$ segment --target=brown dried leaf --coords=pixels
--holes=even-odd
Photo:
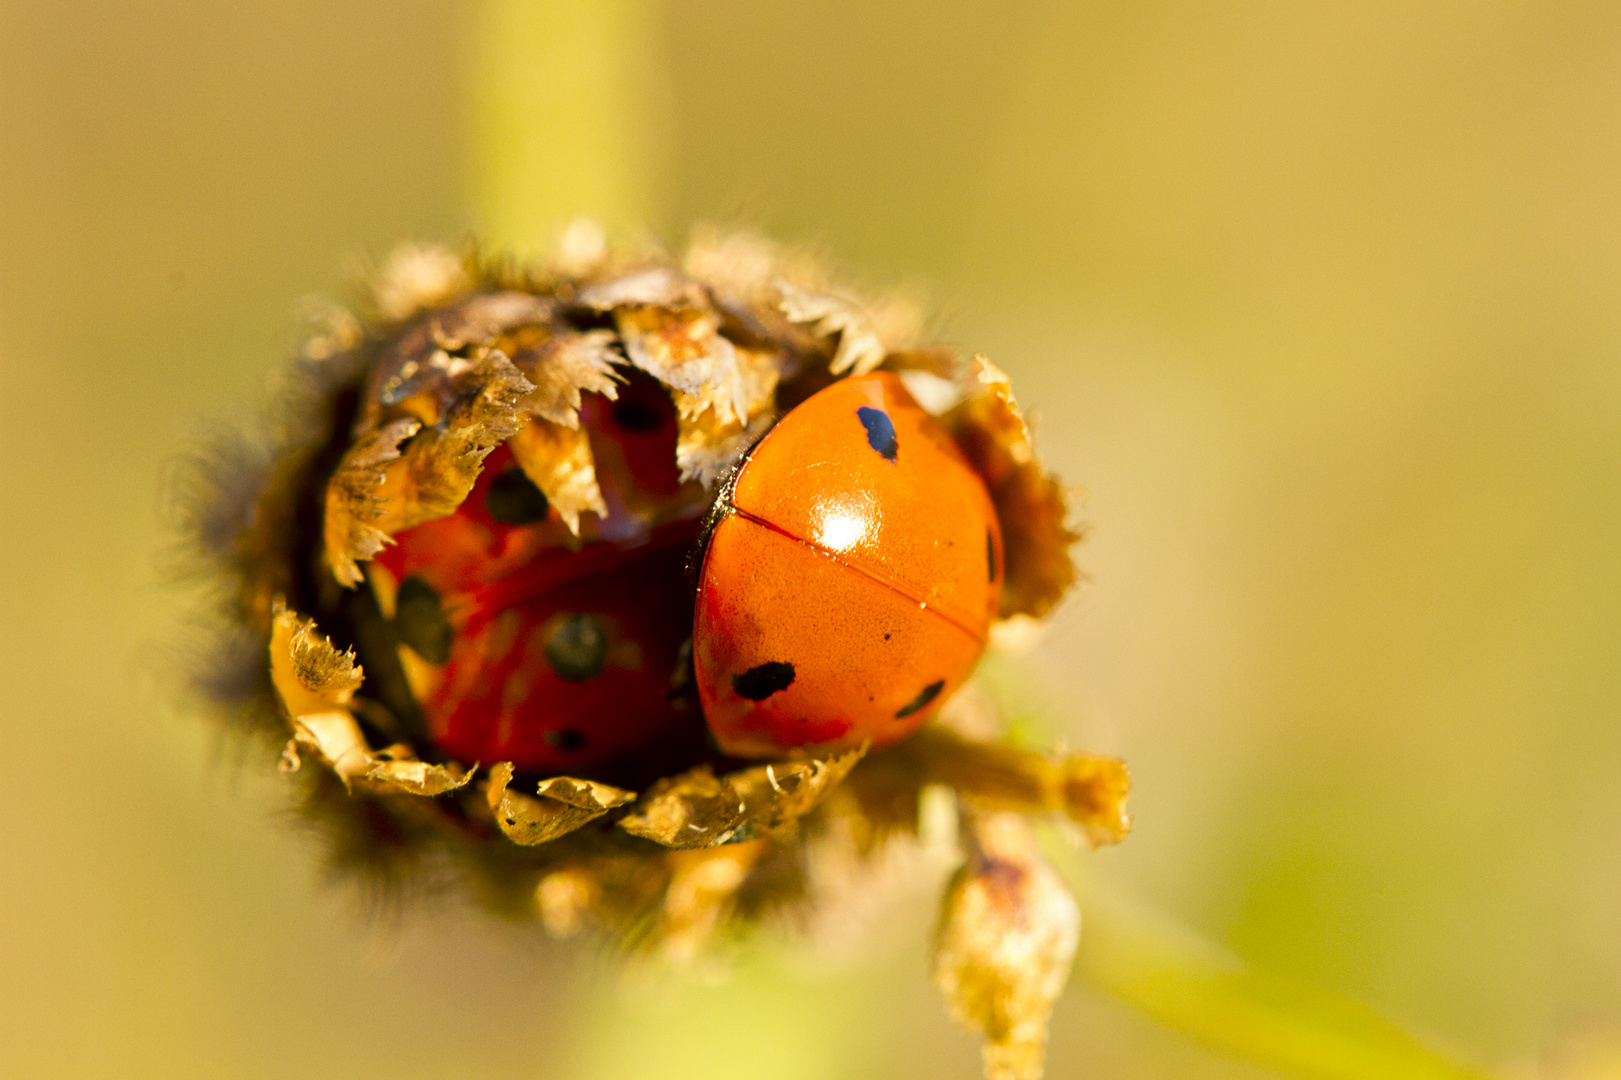
[[[361,437],[343,455],[327,486],[323,537],[326,560],[335,578],[344,585],[352,587],[360,582],[362,576],[356,561],[373,558],[388,541],[389,534],[375,525],[385,511],[382,491],[389,468],[401,458],[400,444],[421,429],[420,421],[403,417]]]
[[[712,489],[745,452],[770,429],[775,419],[775,412],[767,412],[756,416],[745,426],[713,424],[713,412],[706,412],[694,421],[680,416],[676,456],[682,482],[696,480],[707,489]]]
[[[471,781],[472,773],[456,764],[438,765],[417,760],[411,749],[403,744],[397,744],[374,753],[363,775],[353,781],[354,786],[382,794],[402,793],[426,797],[432,797],[459,789]]]
[[[315,622],[279,606],[274,615],[270,651],[272,679],[290,716],[294,717],[345,708],[364,681],[364,670],[356,663],[353,651],[338,652],[326,637],[318,635]]]
[[[470,385],[477,359],[487,347],[515,331],[543,330],[552,312],[551,301],[527,292],[511,290],[477,294],[424,317],[407,326],[371,366],[358,425],[363,432],[404,411],[429,426],[437,425],[457,401],[477,388]]]
[[[581,290],[577,298],[578,305],[599,312],[631,307],[700,308],[707,306],[701,285],[672,267],[659,265],[636,270],[597,282]]]
[[[310,620],[278,606],[273,621],[270,648],[272,682],[287,714],[293,735],[280,763],[283,772],[297,771],[301,766],[300,750],[311,754],[334,771],[347,787],[382,792],[433,796],[462,787],[472,778],[457,766],[433,765],[416,760],[407,746],[399,745],[374,753],[347,705],[363,682],[363,673],[351,652],[339,653]]]
[[[635,793],[597,782],[564,777],[548,778],[539,784],[536,797],[509,790],[513,774],[513,764],[503,761],[492,768],[486,783],[486,797],[499,829],[514,843],[525,846],[539,845],[572,831],[635,798]]]
[[[1067,980],[1080,934],[1080,914],[1076,902],[1040,854],[1025,820],[1011,813],[968,817],[969,856],[947,889],[936,944],[934,980],[956,1022],[983,1034],[985,1070],[989,1080],[1041,1080],[1050,1013]]]
[[[578,413],[582,392],[594,392],[615,400],[619,378],[613,371],[613,365],[624,360],[613,347],[615,335],[609,330],[594,330],[548,338],[513,352],[512,362],[535,388],[520,404],[530,414],[568,428],[578,428]]]
[[[743,798],[745,819],[735,838],[744,839],[759,835],[773,835],[817,807],[866,754],[871,744],[864,745],[832,756],[767,764],[728,774],[724,779]]]
[[[986,811],[1008,811],[1026,814],[1059,813],[1078,825],[1092,846],[1118,843],[1128,834],[1131,822],[1124,805],[1129,791],[1129,774],[1123,762],[1113,758],[1084,754],[1055,758],[999,743],[973,741],[936,724],[926,726],[892,751],[915,762],[925,780],[951,785],[967,804]]]
[[[521,469],[543,493],[574,535],[579,535],[579,513],[590,510],[601,516],[607,516],[607,509],[597,480],[591,446],[587,433],[581,428],[571,428],[535,416],[507,441]]]
[[[724,409],[726,418],[746,412],[746,390],[738,372],[738,359],[733,344],[719,334],[719,317],[711,310],[704,308],[666,308],[649,306],[617,310],[616,318],[627,355],[632,363],[675,390],[690,394],[707,394]]]
[[[634,814],[620,823],[628,832],[675,848],[696,848],[782,835],[782,830],[820,804],[867,752],[868,745],[824,757],[804,758],[743,769],[717,778],[707,765],[659,783],[644,798]]]
[[[853,300],[827,292],[810,292],[784,280],[776,283],[779,307],[791,322],[811,325],[813,331],[825,337],[839,336],[839,343],[828,369],[835,375],[862,375],[878,367],[884,360],[887,350],[870,319]]]
[[[700,225],[692,234],[682,263],[687,274],[705,284],[712,304],[725,315],[727,335],[733,340],[769,345],[798,360],[822,353],[825,340],[813,329],[788,318],[778,305],[778,283],[786,281],[802,290],[815,291],[826,287],[821,261],[803,252],[782,248],[757,234]]]
[[[470,346],[490,345],[499,337],[519,327],[545,324],[551,319],[553,307],[551,300],[526,291],[502,290],[475,295],[434,315],[430,322],[434,341],[441,348],[451,352],[458,352]]]
[[[1054,607],[1076,580],[1076,571],[1068,550],[1081,536],[1066,525],[1069,512],[1065,490],[1042,469],[1035,456],[1029,430],[1012,396],[1007,376],[981,356],[974,358],[969,398],[947,418],[961,447],[986,482],[1003,528],[1005,569],[1001,613],[1003,617],[1024,614],[1039,617]]]
[[[673,395],[678,415],[677,461],[683,482],[695,479],[710,488],[771,425],[775,418],[774,403],[780,372],[779,357],[771,352],[735,346],[733,376],[724,383],[712,385],[690,394],[677,389]]]
[[[662,780],[639,799],[635,812],[620,820],[619,826],[627,832],[671,848],[703,848],[726,842],[743,821],[745,808],[742,797],[726,780],[716,777],[708,764],[680,775]]]
[[[472,363],[465,378],[466,390],[451,406],[440,425],[423,429],[406,447],[402,460],[389,468],[382,495],[388,502],[375,527],[391,535],[417,524],[453,513],[471,490],[488,453],[518,431],[526,418],[518,403],[534,388],[501,352],[491,350]]]
[[[673,395],[680,419],[696,420],[708,414],[711,425],[717,428],[740,429],[751,418],[772,407],[780,374],[779,358],[775,352],[734,346],[719,337],[727,365],[719,377],[690,390],[677,386]]]

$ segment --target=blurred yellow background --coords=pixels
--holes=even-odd
[[[1621,1037],[1621,7],[1603,4],[1044,4],[620,0],[610,10],[612,79],[557,45],[581,7],[540,11],[562,29],[537,51],[570,108],[550,116],[561,151],[540,198],[681,236],[693,220],[719,217],[826,248],[869,281],[925,284],[943,312],[939,331],[1009,370],[1052,465],[1088,490],[1087,588],[1063,610],[1015,694],[1056,736],[1130,759],[1138,830],[1124,846],[1087,858],[1087,878],[1174,916],[1264,968],[1358,998],[1468,1056],[1531,1070],[1571,1036]],[[335,286],[345,256],[510,220],[488,180],[490,42],[523,42],[487,10],[448,3],[9,0],[0,6],[0,662],[6,764],[0,810],[0,1075],[23,1077],[977,1077],[975,1042],[949,1026],[926,977],[927,902],[900,901],[880,948],[845,966],[748,959],[731,983],[618,989],[609,970],[447,902],[381,918],[320,879],[314,845],[287,819],[283,780],[164,702],[161,649],[177,607],[158,581],[164,463],[211,419],[245,417],[292,340],[296,298]],[[1050,1075],[1095,1078],[1273,1076],[1202,1047],[1077,982],[1055,1013]]]

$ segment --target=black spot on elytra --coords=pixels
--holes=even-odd
[[[608,652],[608,640],[600,621],[595,614],[585,613],[562,616],[553,627],[545,646],[545,656],[559,677],[570,682],[583,682],[595,677],[603,668]]]
[[[986,538],[987,544],[988,576],[990,580],[994,581],[997,575],[996,564],[996,551],[994,537],[988,528]]]
[[[790,686],[794,681],[796,672],[791,663],[772,661],[761,664],[733,677],[732,682],[733,689],[739,696],[752,701],[760,701]]]
[[[915,698],[895,714],[896,718],[903,718],[913,715],[929,705],[940,693],[944,685],[944,680],[937,680],[922,689]]]
[[[857,408],[857,415],[866,430],[868,443],[873,449],[888,461],[895,461],[898,453],[898,440],[894,426],[889,416],[883,410],[866,406]]]
[[[549,514],[549,503],[546,497],[520,468],[508,468],[495,477],[485,492],[486,508],[493,519],[504,524],[517,525],[529,524],[544,520]]]
[[[543,738],[547,745],[553,748],[565,751],[577,750],[585,746],[587,740],[585,735],[577,729],[571,728],[563,728],[546,731]]]
[[[395,613],[392,624],[398,639],[429,663],[442,664],[449,660],[455,633],[445,614],[438,593],[422,578],[413,575],[402,582],[396,595]]]

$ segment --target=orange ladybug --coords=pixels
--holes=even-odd
[[[919,406],[896,375],[882,372],[842,380],[818,392],[787,414],[738,465],[710,514],[698,571],[693,652],[698,691],[708,726],[723,752],[740,757],[769,757],[800,746],[888,745],[913,732],[966,679],[983,651],[1003,581],[1000,525],[986,488],[943,426]]]

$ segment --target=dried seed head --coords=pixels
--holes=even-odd
[[[557,937],[592,928],[676,962],[692,961],[717,934],[805,903],[813,857],[847,869],[915,830],[923,790],[949,790],[967,813],[968,860],[949,891],[936,976],[958,1016],[984,1033],[992,1076],[1038,1076],[1047,1014],[1065,978],[1078,927],[1073,901],[1029,841],[1020,814],[1068,819],[1093,844],[1122,839],[1127,775],[1118,761],[1085,755],[1057,759],[997,743],[994,716],[969,729],[937,722],[883,751],[860,747],[747,765],[724,757],[707,738],[692,685],[691,598],[645,573],[678,562],[724,478],[776,419],[833,381],[879,369],[895,371],[983,479],[1001,524],[983,559],[991,579],[1004,572],[1002,616],[1026,622],[1049,611],[1075,581],[1065,490],[1042,469],[1005,376],[981,357],[963,365],[951,349],[919,342],[918,307],[902,300],[865,301],[830,284],[818,262],[748,234],[700,230],[682,260],[608,251],[598,229],[572,227],[548,264],[530,268],[432,246],[403,247],[375,270],[354,313],[328,307],[283,381],[283,403],[260,435],[227,448],[198,484],[190,518],[197,551],[224,580],[221,641],[257,641],[257,677],[213,680],[260,694],[242,713],[282,717],[281,770],[306,778],[307,799],[349,864],[399,867],[457,864],[493,908],[531,915]],[[537,694],[562,711],[536,732],[517,731],[514,711]],[[568,601],[542,619],[523,606],[567,588]],[[933,707],[944,683],[931,682],[898,715]]]

